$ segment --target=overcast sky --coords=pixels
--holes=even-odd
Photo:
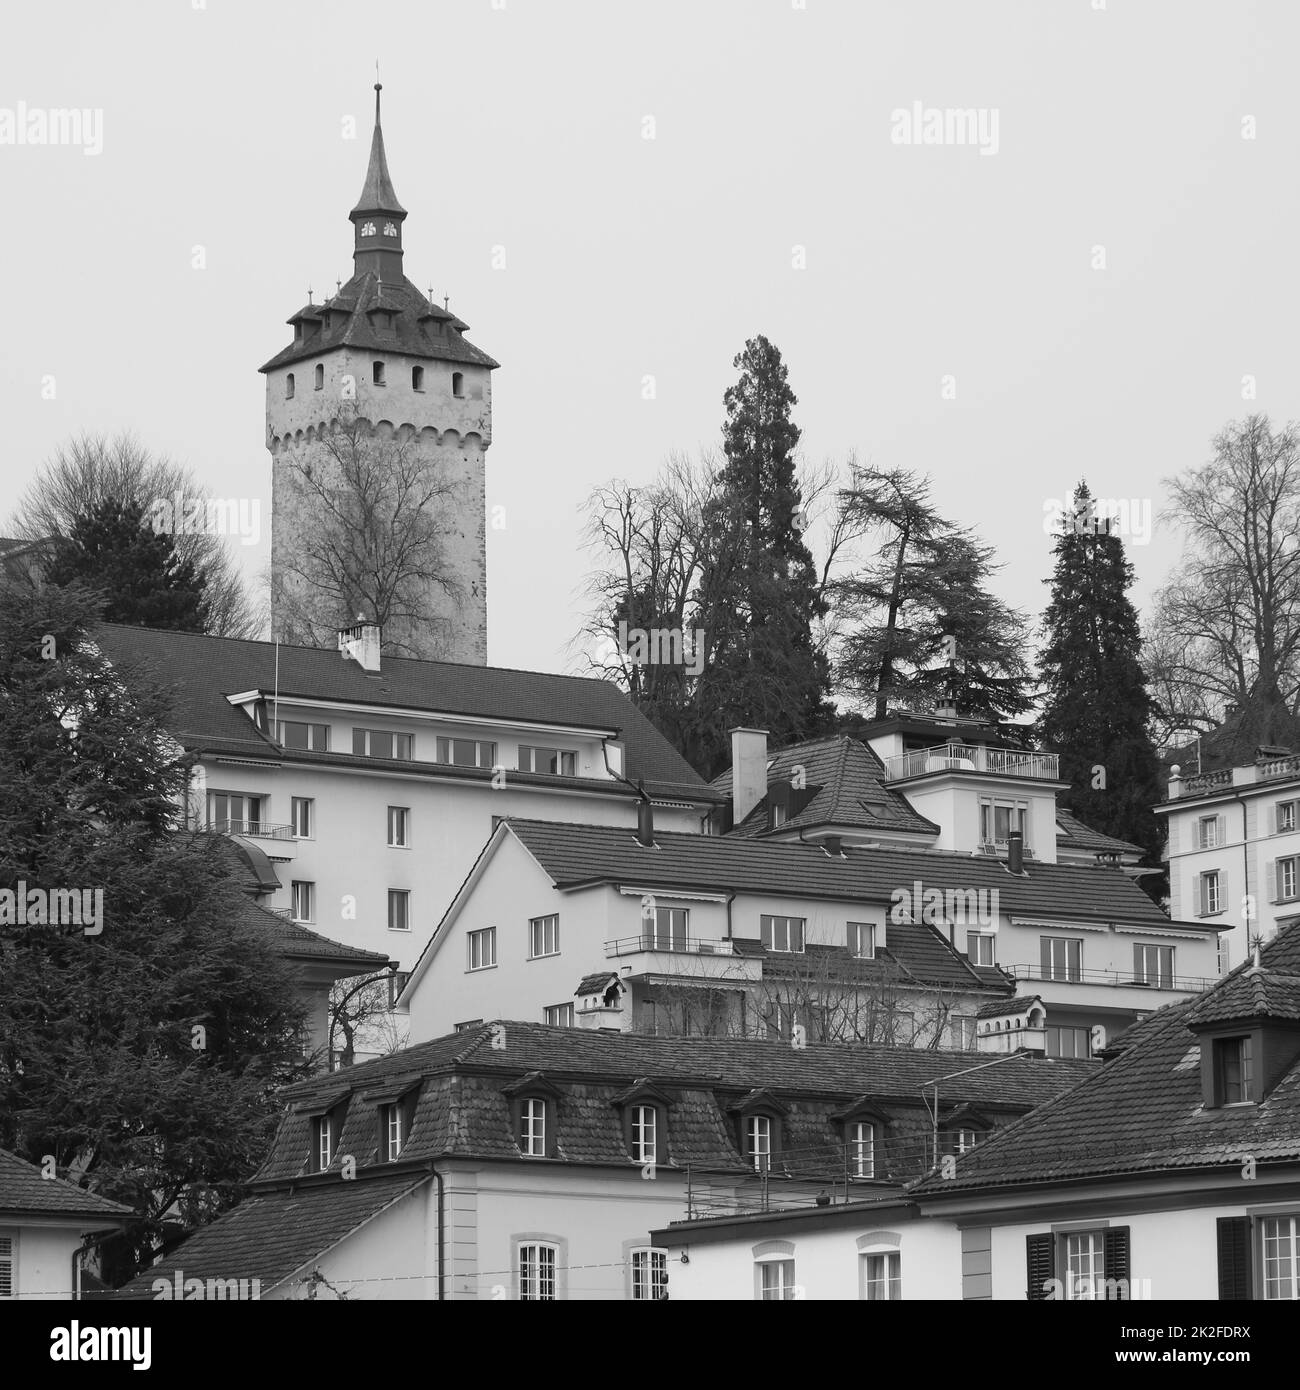
[[[491,664],[559,670],[581,619],[580,507],[593,485],[614,476],[646,481],[669,451],[717,444],[732,360],[748,337],[764,332],[786,356],[808,457],[860,458],[930,473],[941,508],[976,525],[1005,561],[998,591],[1037,615],[1051,561],[1043,508],[1085,474],[1096,496],[1164,503],[1162,477],[1205,460],[1215,431],[1252,410],[1297,417],[1297,203],[1300,186],[1300,7],[1291,0],[1006,0],[805,0],[445,0],[417,3],[251,0],[55,0],[7,9],[0,59],[0,139],[6,110],[76,107],[102,111],[102,151],[0,143],[0,253],[5,271],[0,387],[7,437],[0,474],[0,519],[56,444],[77,432],[125,429],[189,465],[219,496],[271,499],[261,364],[292,339],[286,316],[351,273],[349,211],[362,187],[378,58],[390,170],[405,208],[406,273],[470,323],[470,339],[498,359],[487,503],[505,508],[506,528],[489,532],[489,639]],[[896,111],[982,110],[982,144],[907,145]],[[1180,551],[1177,535],[1158,527],[1149,545],[1130,544],[1143,604]],[[240,554],[253,581],[270,553],[266,537]]]

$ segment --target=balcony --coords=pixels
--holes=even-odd
[[[735,952],[731,940],[688,937],[674,934],[649,932],[639,935],[605,942],[606,958],[638,957],[627,979],[634,979],[650,975],[667,975],[708,980],[757,981],[762,978],[762,963],[759,958],[742,956]]]
[[[976,772],[1002,776],[1043,780],[1059,780],[1059,755],[951,742],[893,756],[886,759],[886,781],[899,781],[934,773],[957,771]]]
[[[1053,972],[1045,972],[1040,966],[1017,964],[1006,967],[1018,981],[1028,981],[1048,984],[1093,985],[1139,990],[1145,993],[1201,993],[1219,982],[1217,978],[1196,977],[1154,974],[1145,979],[1135,977],[1133,970],[1063,969]]]
[[[1220,769],[1187,777],[1171,775],[1167,800],[1208,795],[1238,786],[1247,786],[1275,780],[1300,777],[1300,756],[1288,755],[1265,759],[1241,767]]]
[[[208,821],[206,828],[210,832],[235,836],[251,840],[271,859],[285,861],[296,858],[298,841],[293,826],[272,824],[258,820],[240,820],[225,818]]]

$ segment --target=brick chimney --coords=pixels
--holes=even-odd
[[[732,785],[733,823],[739,826],[752,810],[766,798],[768,790],[767,777],[768,756],[767,749],[767,731],[737,728],[730,731],[732,747]]]

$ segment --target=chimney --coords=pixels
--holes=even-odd
[[[381,665],[380,653],[381,631],[379,625],[367,623],[359,616],[356,624],[348,628],[340,629],[338,635],[339,649],[345,658],[355,660],[366,673],[379,673]]]
[[[644,798],[638,803],[636,839],[640,845],[649,848],[654,847],[654,833],[653,810],[652,805],[648,798]]]
[[[1009,872],[1020,876],[1023,872],[1023,832],[1020,828],[1009,832],[1008,837],[1008,860],[1007,867]]]
[[[831,857],[844,857],[842,851],[842,838],[838,835],[829,835],[824,837],[822,842],[825,852]]]
[[[767,778],[768,755],[767,750],[767,731],[737,728],[730,731],[732,746],[732,781],[733,823],[739,826],[753,809],[765,799],[768,793]]]

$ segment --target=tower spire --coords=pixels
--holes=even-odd
[[[349,216],[354,226],[354,259],[358,272],[389,270],[388,278],[396,283],[402,276],[402,224],[407,214],[397,198],[388,167],[381,121],[381,101],[382,83],[374,83],[375,99],[375,120],[366,178],[359,200]]]

